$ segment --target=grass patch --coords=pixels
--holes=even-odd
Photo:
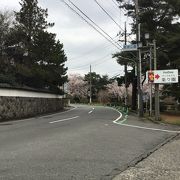
[[[180,116],[179,115],[165,114],[161,114],[161,120],[167,123],[171,124],[180,125]]]

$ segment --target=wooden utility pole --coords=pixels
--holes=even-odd
[[[155,83],[155,120],[159,120],[160,119],[160,115],[159,100],[159,84]],[[157,41],[153,40],[154,52],[154,70],[157,70],[157,61],[156,46],[156,42]]]
[[[91,68],[91,64],[90,66],[90,93],[89,97],[90,96],[89,102],[91,105],[92,101],[92,81]]]
[[[140,31],[139,16],[139,9],[138,0],[135,0],[135,4],[136,18],[136,39],[138,47],[137,62],[138,60],[137,67],[137,78],[138,94],[138,109],[139,117],[143,117],[143,101],[142,92],[141,77],[141,50],[139,46],[140,40]]]
[[[151,118],[152,114],[152,83],[150,83],[150,103],[149,101],[150,105],[150,112],[149,110],[150,113],[149,114]],[[152,71],[152,48],[150,45],[150,71]]]
[[[127,62],[125,62],[124,70],[125,72],[125,107],[127,107],[127,106],[128,102],[127,104],[128,98],[128,91],[127,78]],[[127,34],[126,21],[125,24],[125,46],[127,43]]]

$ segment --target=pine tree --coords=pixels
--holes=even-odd
[[[150,35],[150,43],[154,39],[156,39],[157,45],[158,65],[158,69],[180,69],[180,53],[179,49],[180,47],[180,24],[178,20],[180,17],[180,0],[149,0],[151,1],[143,0],[139,0],[139,22],[141,25],[141,40],[145,45],[144,33],[148,32]],[[129,4],[123,0],[117,0],[120,4],[120,8],[124,8],[127,12],[127,16],[133,17],[134,22],[132,26],[132,32],[135,33],[136,20],[135,13],[135,6],[134,1],[129,1]],[[179,97],[180,87],[177,83],[172,85],[168,85],[169,92],[176,92],[174,93],[169,93],[177,98]],[[143,67],[144,72],[147,71]],[[172,89],[175,90],[176,91],[172,91]]]
[[[8,37],[7,45],[13,47],[14,51],[9,51],[9,56],[13,58],[15,62],[16,72],[16,79],[20,84],[29,86],[37,88],[44,88],[58,92],[58,86],[62,85],[67,79],[66,74],[66,69],[64,64],[67,59],[63,49],[63,44],[60,43],[60,41],[56,41],[56,35],[51,33],[47,32],[47,28],[52,27],[55,23],[49,23],[46,21],[48,14],[47,9],[43,9],[38,6],[38,0],[21,0],[20,4],[21,6],[20,11],[15,13],[16,18],[16,22],[15,27],[11,29],[10,35]]]
[[[31,49],[33,44],[34,38],[38,33],[40,31],[42,31],[48,28],[49,27],[54,25],[53,23],[49,23],[45,20],[48,16],[48,14],[47,9],[42,9],[42,8],[38,6],[38,1],[36,0],[21,0],[20,4],[21,6],[21,7],[20,11],[15,13],[17,24],[17,30],[24,34],[24,38],[22,40],[23,45],[26,52],[29,57],[30,58],[32,54]]]
[[[13,20],[13,16],[12,12],[8,11],[0,11],[0,83],[14,84],[15,83],[13,70],[14,70],[13,64],[12,64],[10,59],[8,59],[7,52],[7,47],[6,45],[7,41],[7,37],[10,31],[10,27],[12,26]]]
[[[58,86],[62,86],[67,80],[66,72],[67,68],[65,68],[65,64],[64,64],[67,59],[67,58],[63,49],[63,44],[61,44],[59,40],[57,42],[55,38],[55,34],[54,34],[47,32],[41,31],[35,36],[33,50],[34,57],[33,57],[35,60],[34,77],[39,77],[43,83],[43,86],[48,87],[50,88],[48,89],[57,89]]]

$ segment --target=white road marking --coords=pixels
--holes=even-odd
[[[94,111],[89,111],[88,113],[90,114]]]
[[[78,118],[80,116],[77,116],[69,118],[53,121],[48,123],[50,123],[51,124],[60,122],[67,121]]]
[[[180,133],[180,131],[167,130],[163,129],[151,128],[140,126],[132,125],[128,124],[116,123],[122,126],[130,127],[135,128],[148,130],[157,131],[165,132],[172,133]]]
[[[51,115],[40,115],[42,116],[38,118],[42,118],[40,119],[51,117],[59,114],[63,114],[74,110],[78,108],[76,107],[73,108],[66,111],[59,112],[50,114]]]
[[[120,124],[118,122],[121,118],[122,117],[122,113],[117,110],[112,108],[114,110],[118,112],[119,113],[119,117],[113,121],[113,123],[118,124]]]
[[[117,110],[113,108],[111,109],[113,109],[119,113],[120,115],[117,119],[112,122],[118,125],[129,127],[141,129],[149,130],[156,131],[165,132],[172,133],[176,133],[180,134],[180,131],[169,130],[154,128],[150,128],[142,126],[139,126],[127,124],[122,124],[126,121],[128,120],[126,119],[125,119],[121,121],[118,121],[121,119],[122,115],[122,113]]]
[[[87,113],[90,114],[94,111],[94,109],[96,108],[92,108],[92,110]]]

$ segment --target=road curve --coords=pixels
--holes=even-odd
[[[106,107],[101,107],[81,105],[78,105],[69,111],[49,115],[45,116],[27,119],[28,120],[13,121],[6,123],[0,123],[0,179],[11,180],[24,180],[31,179],[42,180],[47,180],[51,179],[56,180],[88,180],[111,179],[118,171],[122,167],[126,166],[135,159],[164,141],[173,135],[167,132],[153,131],[118,125],[113,123],[120,115],[117,111]],[[149,126],[157,126],[153,124],[145,124]],[[134,121],[132,123],[139,124]]]

